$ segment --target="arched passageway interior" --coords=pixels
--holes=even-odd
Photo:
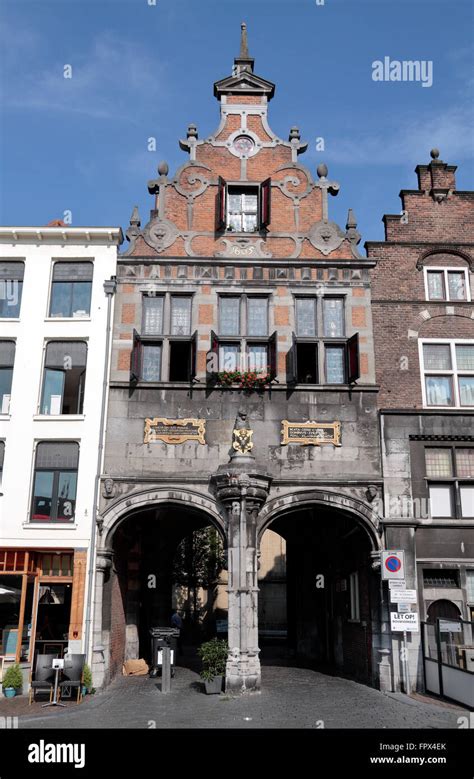
[[[123,520],[115,532],[112,540],[113,566],[104,585],[103,608],[103,624],[110,637],[110,678],[121,672],[123,660],[141,658],[150,661],[150,628],[158,626],[170,627],[173,611],[178,609],[184,620],[183,641],[192,645],[200,642],[204,636],[215,633],[215,622],[221,607],[222,617],[226,617],[226,604],[222,596],[225,558],[222,536],[204,512],[165,503],[131,515]]]
[[[305,665],[352,676],[370,682],[372,678],[372,621],[378,619],[379,597],[379,580],[372,571],[370,554],[372,547],[367,531],[354,517],[323,507],[314,507],[279,515],[261,535],[259,582],[259,637],[262,664],[280,662]]]

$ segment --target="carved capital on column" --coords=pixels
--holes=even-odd
[[[229,521],[240,516],[240,509],[243,499],[245,502],[247,515],[252,518],[258,514],[267,499],[272,479],[268,474],[255,472],[249,473],[233,467],[230,463],[228,466],[220,467],[216,473],[210,477],[217,499],[225,505]]]
[[[98,550],[96,560],[96,572],[105,574],[106,571],[111,568],[114,554],[113,550],[109,549],[102,550]]]

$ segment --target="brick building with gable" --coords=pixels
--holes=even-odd
[[[226,551],[228,581],[220,616],[228,620],[229,657],[226,686],[234,691],[260,688],[260,646],[268,636],[286,636],[289,654],[344,670],[378,684],[378,644],[383,641],[377,568],[381,546],[380,521],[373,502],[381,483],[369,273],[373,263],[358,252],[360,237],[352,210],[343,229],[329,219],[329,200],[340,188],[321,164],[316,177],[299,161],[307,146],[293,126],[286,141],[276,136],[268,123],[268,107],[276,87],[255,73],[243,25],[240,51],[230,75],[213,85],[221,114],[217,131],[201,140],[193,124],[180,144],[189,158],[172,177],[165,162],[159,165],[157,178],[147,184],[154,201],[149,220],[143,227],[136,207],[127,232],[130,247],[119,257],[106,448],[96,578],[94,677],[99,685],[121,670],[122,660],[148,654],[150,624],[169,624],[172,592],[172,563],[178,543],[196,529],[209,525],[219,533]],[[157,588],[151,590],[146,583],[149,574],[158,576]],[[255,385],[241,390],[242,381]],[[234,431],[249,430],[249,438]]]
[[[404,193],[404,216],[386,217],[387,241],[367,244],[367,258],[359,252],[360,235],[351,209],[344,229],[329,218],[329,198],[340,190],[321,163],[315,176],[300,161],[307,147],[295,126],[284,141],[270,127],[267,111],[276,86],[255,73],[243,24],[240,51],[230,75],[213,85],[221,116],[216,132],[201,139],[193,123],[179,142],[188,159],[172,176],[164,161],[147,187],[153,199],[149,220],[144,225],[135,206],[126,235],[130,246],[118,259],[110,390],[96,562],[93,667],[95,684],[100,687],[121,671],[123,660],[149,655],[149,627],[168,624],[176,597],[174,562],[180,544],[208,526],[222,542],[227,560],[225,578],[200,592],[202,625],[212,635],[218,617],[228,628],[227,690],[237,692],[258,690],[269,642],[280,640],[289,660],[337,670],[387,690],[401,689],[404,671],[398,634],[390,635],[389,590],[381,583],[380,552],[389,549],[405,550],[407,587],[413,587],[426,568],[452,566],[461,572],[456,603],[467,618],[467,565],[473,560],[471,523],[460,516],[414,520],[398,513],[394,503],[424,496],[432,488],[421,473],[423,436],[441,436],[448,449],[452,437],[462,436],[464,461],[470,462],[472,431],[459,399],[470,397],[469,381],[457,386],[450,410],[424,407],[424,393],[446,393],[446,381],[420,380],[418,339],[439,339],[449,329],[449,339],[469,339],[473,322],[468,294],[469,264],[463,214],[469,203],[467,194],[454,192],[454,168],[436,160],[419,168],[420,190]],[[410,686],[423,685],[419,635],[411,635],[408,646]],[[425,300],[423,282],[432,290],[462,288],[461,270],[467,298]],[[449,478],[458,511],[469,493],[454,473]],[[420,585],[422,617],[427,617],[433,593]]]
[[[455,167],[439,160],[439,151],[433,148],[429,165],[417,165],[418,189],[401,191],[402,215],[385,215],[385,241],[366,243],[368,257],[377,262],[372,272],[372,310],[380,415],[384,499],[383,522],[387,547],[405,550],[410,585],[417,588],[420,618],[434,625],[437,619],[473,621],[474,613],[474,309],[473,301],[474,193],[456,190]],[[411,648],[413,674],[422,686],[422,668],[418,658],[419,638],[414,634]],[[448,645],[453,639],[441,633],[441,640]]]

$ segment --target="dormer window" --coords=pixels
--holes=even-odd
[[[260,184],[228,184],[220,177],[217,204],[217,229],[240,233],[255,233],[270,225],[270,195],[271,183],[270,178]]]

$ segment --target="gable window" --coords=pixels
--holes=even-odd
[[[79,451],[79,445],[75,442],[56,442],[39,442],[36,451],[31,517],[32,522],[74,522],[77,485],[77,478]]]
[[[341,384],[345,382],[346,371],[345,370],[345,354],[346,350],[344,345],[329,345],[325,344],[325,375],[326,383],[333,384]]]
[[[187,296],[183,296],[171,295],[171,335],[185,336],[189,336],[191,332],[191,297]]]
[[[93,262],[67,262],[59,261],[54,263],[49,316],[57,318],[72,318],[89,317],[90,311],[93,270]]]
[[[161,335],[163,332],[164,295],[154,296],[144,295],[142,299],[142,333],[144,336],[153,335]]]
[[[238,187],[229,187],[228,192],[227,225],[227,229],[237,232],[256,232],[258,229],[258,187],[252,187],[240,188]]]
[[[337,338],[344,337],[345,333],[344,310],[344,299],[335,297],[327,297],[323,299],[323,314],[324,336]]]
[[[315,337],[317,328],[316,321],[316,299],[309,297],[301,297],[295,299],[296,317],[296,332],[297,336],[306,337]]]
[[[0,341],[0,414],[9,414],[10,410],[10,406],[12,383],[15,354],[15,341]]]
[[[219,334],[231,336],[240,336],[240,313],[241,297],[239,296],[232,297],[228,296],[221,296],[219,299]]]
[[[218,371],[238,371],[243,372],[250,371],[262,374],[276,375],[276,333],[269,337],[268,316],[269,304],[268,297],[247,295],[237,296],[220,295],[219,300],[219,335],[213,334],[211,338],[211,350],[216,349]]]
[[[453,341],[441,339],[437,341],[420,341],[420,357],[422,380],[423,401],[425,406],[454,407],[474,406],[474,341]]]
[[[144,342],[142,347],[143,351],[143,368],[141,377],[142,381],[149,382],[157,382],[161,380],[161,367],[162,345],[158,343],[150,343]]]
[[[49,341],[46,346],[41,407],[41,415],[82,414],[86,371],[87,351],[87,343],[78,341]]]
[[[197,331],[191,335],[192,315],[192,295],[162,293],[158,295],[142,295],[142,331],[140,335],[135,330],[131,364],[131,382],[158,382],[162,381],[181,382],[193,381],[195,375],[197,340]]]
[[[433,518],[452,517],[474,517],[474,447],[447,446],[443,447],[425,447],[426,476],[428,483],[428,489],[430,501],[430,513]]]
[[[20,313],[24,272],[24,262],[19,262],[8,261],[6,262],[0,262],[0,318],[18,318]]]
[[[219,334],[211,333],[211,351],[215,356],[211,373],[235,371],[245,372],[250,371],[262,374],[269,374],[273,379],[276,375],[276,332],[268,337],[268,313],[269,307],[268,296],[234,295],[220,295],[218,307],[218,322]]]
[[[315,297],[298,295],[295,299],[295,323],[296,331],[293,335],[293,344],[288,354],[287,365],[288,383],[326,384],[338,384],[353,383],[359,376],[358,333],[348,340],[345,336],[345,318],[344,297],[327,296],[318,303]]]
[[[426,299],[432,301],[452,301],[470,301],[469,278],[468,270],[463,268],[434,268],[424,267]]]
[[[218,186],[216,218],[216,226],[218,230],[227,230],[242,233],[254,233],[267,227],[270,222],[271,192],[271,180],[268,179],[260,184],[228,184],[220,176]]]

